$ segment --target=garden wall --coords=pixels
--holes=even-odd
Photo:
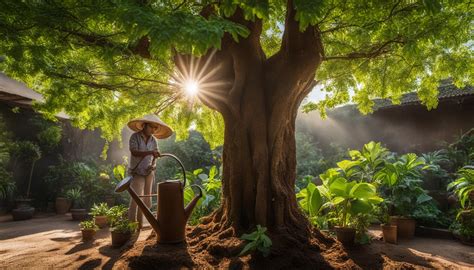
[[[308,114],[299,114],[297,121],[297,129],[312,136],[319,144],[318,146],[324,150],[332,143],[338,144],[347,148],[358,149],[370,141],[380,141],[391,150],[399,153],[410,152],[418,153],[432,151],[438,149],[443,142],[452,142],[464,133],[474,127],[474,96],[469,96],[462,99],[453,99],[441,100],[437,108],[429,111],[424,106],[419,104],[396,106],[380,109],[372,114],[364,116],[354,106],[350,105],[335,109],[329,112],[327,119],[321,119],[318,112],[312,112]]]

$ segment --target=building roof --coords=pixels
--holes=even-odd
[[[43,96],[39,93],[29,88],[24,84],[10,78],[4,74],[0,72],[0,101],[6,102],[17,106],[30,107],[32,106],[33,102],[44,102]],[[55,115],[58,117],[65,119],[67,119],[70,117],[66,114],[62,112]]]
[[[474,97],[474,86],[467,86],[461,89],[456,87],[449,81],[444,81],[446,82],[442,82],[438,88],[439,93],[438,96],[439,101],[450,99],[456,99],[468,96]],[[387,98],[388,99],[374,99],[375,104],[374,106],[374,110],[383,109],[398,106],[411,105],[420,104],[420,100],[416,92],[409,92],[411,93],[404,94],[401,99],[399,104],[393,104],[391,100]]]
[[[16,103],[26,105],[31,105],[33,101],[40,101],[40,102],[44,101],[42,95],[29,88],[25,85],[8,77],[4,74],[0,72],[0,100],[5,101],[12,103]]]

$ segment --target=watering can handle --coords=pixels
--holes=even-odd
[[[182,170],[183,174],[184,181],[183,182],[183,190],[186,185],[186,172],[183,163],[181,162],[179,158],[172,154],[168,153],[167,153],[160,154],[160,157],[170,157],[176,160],[179,164]]]

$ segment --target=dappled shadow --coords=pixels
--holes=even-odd
[[[78,239],[78,237],[72,236],[70,237],[60,237],[50,238],[50,240],[60,242],[72,242],[74,239]]]
[[[96,259],[92,259],[83,263],[78,269],[81,270],[91,269],[95,269],[95,268],[100,266],[102,261],[102,259],[98,258]]]
[[[89,256],[85,255],[80,255],[76,260],[76,261],[80,261],[85,259]]]
[[[68,251],[64,254],[68,255],[73,254],[80,251],[94,247],[95,245],[93,240],[89,240],[91,241],[83,242],[82,242],[73,247]]]
[[[127,253],[127,258],[129,262],[128,267],[132,269],[180,269],[193,268],[195,264],[188,250],[188,246],[185,242],[178,244],[156,244],[156,239],[148,239],[146,242],[141,252],[131,252]]]
[[[125,252],[132,248],[137,240],[141,232],[137,232],[139,233],[134,234],[130,240],[123,246],[120,248],[113,248],[110,244],[99,248],[99,253],[107,257],[109,257],[108,261],[102,266],[102,269],[114,269],[114,266],[117,261],[122,255]]]

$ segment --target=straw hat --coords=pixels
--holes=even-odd
[[[130,129],[136,132],[140,131],[143,129],[144,123],[148,123],[156,127],[158,127],[153,135],[157,138],[160,139],[168,138],[167,137],[171,136],[173,132],[171,128],[161,120],[155,115],[154,114],[144,115],[143,117],[131,120],[127,125]]]

